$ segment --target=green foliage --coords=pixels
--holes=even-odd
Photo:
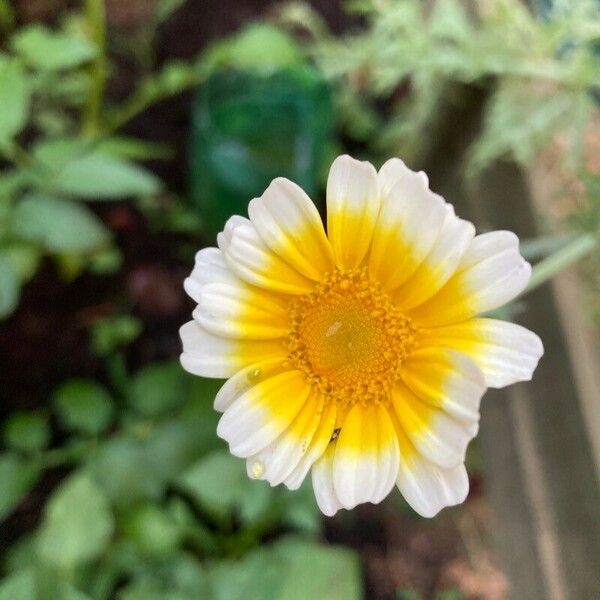
[[[109,234],[99,219],[88,209],[82,205],[68,200],[39,195],[27,195],[18,203],[13,212],[13,220],[12,231],[18,238],[28,242],[35,242],[43,249],[50,252],[83,252],[96,250],[108,244],[110,239]]]
[[[42,568],[29,568],[20,570],[0,583],[0,600],[57,600],[91,600],[89,596],[76,589],[68,582],[56,576],[52,571]]]
[[[115,410],[111,396],[105,388],[93,381],[82,379],[72,379],[64,382],[53,392],[52,403],[61,424],[66,430],[89,435],[97,435],[105,431],[111,424]]]
[[[42,471],[41,465],[37,460],[24,457],[11,453],[0,454],[0,481],[2,481],[2,492],[0,495],[0,520],[4,519],[20,502],[36,483]]]
[[[27,78],[25,68],[20,60],[6,56],[0,53],[0,105],[2,109],[0,113],[0,150],[9,148],[13,137],[20,132],[25,125],[28,117],[31,97],[31,85]]]
[[[210,573],[214,600],[242,600],[249,597],[255,600],[304,600],[308,598],[318,598],[324,600],[357,600],[362,597],[359,565],[355,555],[349,550],[332,547],[327,547],[295,538],[284,539],[270,547],[262,548],[253,552],[237,563],[225,562],[214,565]]]
[[[207,54],[205,60],[216,68],[234,68],[246,71],[257,71],[264,74],[272,73],[280,69],[301,65],[303,59],[299,48],[292,38],[273,26],[261,23],[257,23],[248,26],[239,33],[214,45]]]
[[[134,543],[142,554],[153,556],[167,555],[175,551],[179,547],[182,537],[182,528],[166,510],[156,504],[148,503],[133,508],[124,518],[123,529],[128,538]]]
[[[50,430],[47,420],[43,414],[31,412],[13,412],[4,424],[3,431],[3,438],[4,442],[7,446],[20,451],[27,452],[35,452],[43,449],[48,445],[50,438]]]
[[[594,99],[590,91],[597,84],[600,67],[594,45],[600,36],[600,24],[595,0],[562,3],[549,20],[543,20],[518,0],[495,0],[477,5],[461,0],[437,0],[430,11],[420,0],[406,0],[402,2],[363,2],[350,5],[360,14],[366,26],[339,39],[333,36],[323,27],[307,27],[313,38],[307,47],[327,76],[339,86],[340,118],[348,133],[366,141],[375,153],[382,155],[398,154],[413,162],[418,160],[435,141],[437,119],[448,104],[460,96],[457,86],[495,82],[485,115],[483,130],[471,153],[470,172],[475,173],[500,157],[508,156],[525,163],[556,133],[564,132],[571,138],[574,149],[594,110]],[[303,27],[311,20],[309,11],[292,4],[282,15],[282,22]],[[386,114],[372,110],[373,103],[385,101],[390,107]]]
[[[8,33],[0,57],[0,179],[0,319],[10,315],[17,306],[22,286],[33,276],[42,254],[54,255],[60,276],[72,279],[86,269],[96,273],[111,273],[120,266],[121,258],[106,227],[93,210],[82,205],[79,201],[98,200],[145,199],[163,190],[162,182],[136,161],[169,157],[169,149],[161,145],[115,135],[115,131],[146,106],[198,83],[198,70],[195,64],[171,63],[147,79],[121,106],[107,106],[104,100],[104,90],[111,67],[105,44],[106,34],[101,5],[93,1],[88,3],[86,15],[75,12],[60,20],[60,27],[54,28],[36,22],[15,29],[14,14],[5,1],[0,3],[0,28]],[[179,7],[179,0],[164,0],[156,4],[156,25]]]
[[[179,363],[175,361],[170,361],[163,363],[156,363],[141,370],[132,378],[128,396],[129,403],[139,414],[148,417],[155,417],[166,413],[180,405],[185,401],[189,384],[189,380],[185,375]]]
[[[44,517],[39,532],[38,547],[40,555],[46,562],[62,569],[69,569],[98,558],[107,547],[114,527],[113,517],[106,497],[102,489],[82,470],[72,475],[55,490],[45,509]]]
[[[244,461],[237,459],[224,450],[218,450],[203,457],[182,474],[178,482],[180,487],[194,498],[197,503],[217,519],[224,519],[230,514],[235,512],[243,522],[250,523],[264,517],[266,513],[271,507],[271,494],[267,483],[259,482],[253,482],[248,478]]]
[[[311,598],[360,598],[360,571],[354,552],[320,545],[314,538],[320,533],[320,516],[309,484],[294,493],[247,477],[244,461],[230,455],[215,434],[218,417],[211,404],[221,382],[188,376],[175,361],[149,365],[130,375],[125,369],[119,373],[120,385],[111,391],[88,379],[71,379],[56,387],[50,401],[61,429],[68,436],[61,447],[45,450],[40,442],[19,445],[19,452],[0,454],[0,477],[4,485],[0,501],[0,519],[9,514],[37,482],[45,467],[75,465],[75,469],[53,491],[45,507],[40,527],[26,536],[7,553],[7,578],[0,582],[0,592],[17,599],[21,593],[36,599],[63,598],[105,600],[110,597],[146,600],[172,598],[177,600],[255,598],[291,600],[307,598],[300,590],[307,589]],[[265,537],[282,528],[295,534],[268,547],[262,543]]]
[[[21,284],[20,278],[13,262],[6,251],[0,250],[0,319],[12,313],[18,304]]]
[[[139,319],[129,315],[119,315],[112,317],[108,317],[96,319],[93,324],[91,330],[91,346],[93,351],[100,356],[106,356],[111,354],[116,351],[119,347],[127,345],[138,337],[142,330],[143,326]]]
[[[110,200],[134,196],[143,196],[155,194],[160,190],[161,185],[158,179],[147,171],[120,158],[110,156],[100,151],[91,151],[81,157],[74,157],[61,168],[57,173],[51,184],[66,195],[86,199],[95,200],[106,199]]]
[[[14,35],[11,41],[11,48],[15,54],[20,55],[27,65],[40,70],[58,70],[75,68],[91,60],[97,54],[97,49],[87,40],[67,33],[55,32],[42,25],[34,24],[23,28]]]

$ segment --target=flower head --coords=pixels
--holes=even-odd
[[[400,159],[390,159],[377,173],[372,165],[342,155],[332,164],[327,185],[327,235],[315,205],[297,185],[285,179],[275,179],[261,197],[249,202],[249,218],[231,217],[217,239],[218,247],[198,251],[194,269],[184,286],[198,305],[191,321],[180,328],[183,344],[182,365],[190,372],[207,377],[228,378],[215,398],[215,409],[223,413],[217,430],[234,455],[247,459],[248,476],[297,489],[310,471],[318,505],[327,516],[365,502],[380,503],[396,484],[410,505],[422,516],[434,516],[441,508],[463,502],[469,489],[464,462],[466,447],[478,430],[480,400],[487,387],[501,387],[530,378],[544,349],[538,336],[518,325],[477,316],[507,303],[525,288],[532,268],[519,254],[517,236],[504,230],[475,236],[474,225],[457,217],[451,205],[429,189],[427,175],[409,170]]]

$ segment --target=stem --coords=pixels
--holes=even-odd
[[[90,452],[94,450],[97,446],[97,439],[93,438],[78,441],[69,445],[53,449],[47,450],[42,454],[41,459],[43,465],[45,469],[58,467],[66,465],[80,462],[88,456]]]
[[[103,99],[108,67],[106,53],[106,17],[104,0],[85,0],[86,17],[92,41],[96,48],[97,56],[90,66],[90,82],[86,104],[84,108],[83,121],[83,128],[84,134],[90,137],[96,137],[102,130],[102,113]]]
[[[523,293],[527,293],[535,289],[553,277],[560,271],[569,266],[590,253],[597,245],[598,241],[596,237],[591,234],[583,234],[562,248],[541,261],[534,266],[531,278],[529,284]]]
[[[519,246],[521,255],[528,260],[535,259],[541,259],[550,255],[562,249],[579,236],[571,234],[558,234],[538,237],[533,239],[526,239],[521,241]]]
[[[125,358],[122,352],[117,352],[107,357],[106,364],[109,380],[114,389],[123,397],[127,396],[129,378],[126,365]]]

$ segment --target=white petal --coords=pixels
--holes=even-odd
[[[442,409],[455,418],[467,422],[477,422],[479,418],[479,409],[481,398],[486,389],[485,382],[482,372],[470,358],[459,352],[442,348],[422,348],[412,353],[405,361],[401,374],[402,380],[411,391],[424,402]]]
[[[251,201],[248,210],[250,218],[264,242],[281,258],[300,273],[311,279],[320,280],[322,276],[333,268],[333,253],[324,231],[320,215],[314,204],[299,186],[284,178],[277,178],[269,186],[261,198],[256,198]]]
[[[269,482],[272,487],[283,482],[297,466],[300,460],[305,454],[319,424],[321,412],[324,400],[321,395],[311,394],[290,425],[280,436],[260,452],[247,460],[247,469],[249,477],[263,479]]]
[[[437,466],[416,453],[407,463],[401,465],[398,476],[397,483],[398,488],[410,506],[419,514],[424,517],[433,517],[444,507],[456,505],[464,502],[468,494],[469,482],[467,473],[464,464],[448,469]]]
[[[276,374],[289,370],[284,359],[285,357],[272,359],[254,363],[242,369],[229,378],[222,386],[217,393],[214,402],[214,409],[219,412],[223,412],[241,395],[259,382],[269,378]]]
[[[285,480],[284,483],[291,491],[299,488],[314,463],[322,456],[329,444],[335,427],[336,419],[337,407],[335,402],[329,402],[323,409],[318,427],[306,451],[299,461],[297,465]]]
[[[477,364],[484,374],[486,385],[490,387],[499,388],[521,381],[529,381],[544,351],[542,342],[536,334],[517,324],[487,318],[469,319],[459,324],[420,330],[421,346],[459,348]]]
[[[333,441],[322,456],[314,464],[312,468],[312,483],[313,489],[317,503],[321,511],[327,516],[331,516],[335,515],[337,511],[343,507],[335,492],[333,484],[333,459],[335,451],[335,444]]]
[[[391,158],[379,169],[378,176],[382,197],[384,197],[388,194],[398,181],[406,175],[415,172],[408,168],[404,162],[398,158]],[[427,176],[422,170],[416,174],[422,179],[422,180],[426,188],[429,184]]]
[[[195,260],[195,265],[189,277],[184,280],[184,288],[188,295],[198,303],[202,286],[210,283],[234,283],[238,280],[228,267],[221,251],[217,248],[211,247],[201,249],[196,255]]]
[[[287,303],[272,294],[250,286],[238,280],[227,283],[209,283],[202,286],[198,299],[198,305],[193,314],[194,319],[204,328],[214,334],[226,337],[249,339],[271,339],[283,337],[289,330]]]
[[[228,220],[223,231],[217,237],[217,241],[229,267],[236,275],[248,283],[273,291],[294,294],[301,294],[309,292],[314,284],[276,255],[265,243],[259,235],[254,226],[249,220],[235,215]]]
[[[410,277],[425,258],[437,239],[447,214],[444,199],[429,190],[423,177],[412,171],[408,170],[383,198],[371,248],[369,270],[385,289],[395,289]]]
[[[406,310],[419,305],[434,295],[449,279],[455,272],[463,256],[475,235],[475,227],[469,222],[458,218],[455,214],[452,205],[446,204],[444,222],[436,240],[424,260],[406,282],[394,292],[394,298],[399,308]]]
[[[478,430],[478,419],[455,418],[443,409],[429,405],[421,400],[405,385],[398,384],[392,393],[392,403],[398,422],[416,449],[430,461],[442,467],[450,468],[464,462],[466,451],[468,444],[475,436]]]
[[[346,155],[337,158],[333,163],[330,170],[327,185],[327,228],[329,237],[338,266],[346,269],[357,268],[368,251],[380,206],[380,190],[376,171],[370,163],[356,160]]]
[[[180,327],[180,335],[183,346],[183,352],[180,358],[182,365],[188,372],[205,377],[224,378],[231,376],[241,369],[257,361],[274,358],[285,360],[285,351],[279,342],[270,340],[260,341],[236,340],[213,335],[195,322],[191,321]]]
[[[423,326],[437,326],[460,322],[479,314],[495,309],[516,297],[526,286],[531,276],[531,267],[519,254],[517,237],[509,232],[492,232],[474,238],[462,259],[456,272],[442,289],[426,302],[410,312],[410,316]]]
[[[217,434],[229,443],[231,453],[237,456],[246,458],[261,451],[286,429],[299,412],[311,390],[300,371],[288,371],[259,382],[236,398],[223,414],[217,428]]]
[[[381,404],[366,406],[357,403],[352,408],[343,422],[336,446],[333,467],[333,481],[336,494],[344,508],[350,509],[361,503],[368,502],[377,503],[382,501],[392,489],[397,476],[399,464],[399,452],[397,436],[387,411]]]

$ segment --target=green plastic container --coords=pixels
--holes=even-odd
[[[303,65],[267,74],[234,70],[220,71],[210,77],[198,91],[193,106],[190,169],[191,198],[205,224],[207,233],[214,234],[223,228],[225,221],[233,214],[246,215],[248,202],[254,197],[260,196],[274,177],[286,177],[297,183],[310,195],[316,192],[330,145],[332,122],[332,105],[329,89],[319,73],[311,67]]]

